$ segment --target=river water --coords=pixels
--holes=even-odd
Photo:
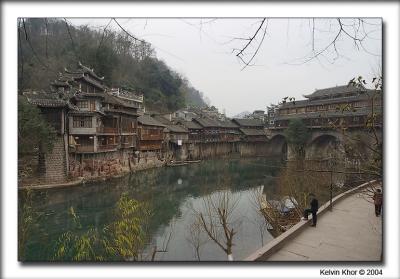
[[[209,160],[182,166],[159,168],[138,172],[121,178],[62,189],[54,189],[35,191],[33,197],[33,208],[42,214],[34,229],[28,236],[26,261],[45,261],[51,259],[54,252],[54,244],[63,232],[75,229],[74,223],[67,212],[72,206],[79,218],[84,230],[91,228],[101,229],[115,219],[113,212],[117,202],[123,193],[127,193],[129,197],[142,201],[146,201],[150,206],[153,212],[150,222],[151,241],[148,245],[148,253],[154,245],[162,249],[167,239],[171,236],[165,252],[157,253],[155,260],[160,261],[197,261],[194,247],[190,241],[190,227],[195,219],[193,208],[198,211],[205,211],[204,202],[207,197],[214,197],[219,194],[229,192],[232,198],[237,204],[231,216],[236,233],[234,239],[233,255],[235,260],[243,259],[273,238],[266,230],[264,219],[257,211],[254,200],[254,191],[262,189],[266,193],[275,193],[275,178],[279,172],[279,168],[267,165],[277,166],[277,161],[266,158],[244,158],[240,159],[225,159]],[[201,261],[218,261],[227,259],[225,252],[206,236],[203,232],[201,237],[200,256]]]

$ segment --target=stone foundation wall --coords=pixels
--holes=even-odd
[[[70,168],[70,176],[74,178],[80,177],[91,178],[106,178],[121,175],[126,173],[149,168],[161,166],[166,162],[161,157],[160,152],[135,152],[131,150],[120,150],[116,151],[90,154],[70,154],[69,158]]]
[[[44,182],[51,183],[55,183],[62,182],[66,181],[67,177],[66,154],[65,155],[64,139],[60,136],[55,140],[52,151],[44,156],[44,171],[41,171],[41,178]]]
[[[223,142],[221,143],[215,142],[213,143],[201,143],[185,144],[180,151],[180,154],[184,154],[187,156],[181,156],[186,158],[186,160],[197,160],[214,158],[222,156],[237,155],[245,157],[250,156],[264,156],[268,155],[268,142]]]

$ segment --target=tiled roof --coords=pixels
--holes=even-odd
[[[164,117],[160,115],[156,115],[152,117],[154,119],[165,125],[167,129],[171,132],[180,133],[187,133],[188,131],[188,130],[181,126],[175,124]]]
[[[210,118],[203,117],[201,118],[194,118],[193,121],[197,122],[199,124],[203,127],[220,127],[220,125],[217,121]]]
[[[152,126],[165,127],[165,125],[153,118],[147,115],[143,115],[139,117],[138,117],[137,121],[143,125]]]
[[[220,127],[227,128],[238,128],[239,126],[230,120],[224,120],[226,121],[219,120]]]
[[[243,119],[235,118],[231,121],[233,121],[239,125],[241,127],[259,127],[263,126],[263,124],[260,120],[256,119],[249,119],[245,118]]]
[[[193,121],[189,121],[179,120],[178,123],[180,123],[184,126],[189,129],[198,130],[202,129],[202,126],[201,126],[195,122]]]
[[[38,99],[28,99],[30,103],[38,106],[45,107],[64,107],[68,105],[66,101],[59,99],[42,99],[36,98]]]
[[[102,93],[104,97],[104,102],[107,103],[114,104],[125,107],[132,108],[139,108],[134,104],[130,103],[127,101],[123,99],[116,96],[112,95],[108,93]],[[89,93],[87,94],[91,94],[93,93]]]
[[[25,92],[24,95],[27,98],[28,102],[34,105],[41,107],[65,107],[70,106],[69,102],[63,99],[59,98],[58,94],[56,93],[47,92],[43,91],[38,91],[40,92]],[[75,106],[71,105],[71,109]]]
[[[90,68],[82,64],[80,63],[82,62],[78,62],[79,67],[80,67],[83,72],[88,73],[95,78],[99,80],[103,80],[105,78],[103,77],[99,77],[96,73],[95,75],[94,69],[90,69]]]
[[[244,128],[240,128],[240,130],[244,135],[249,136],[266,136],[263,130],[258,129]]]
[[[321,89],[317,89],[314,93],[307,95],[303,97],[310,98],[320,98],[329,97],[333,95],[339,94],[343,94],[355,92],[364,92],[367,90],[363,89],[359,89],[353,85],[341,85],[343,86],[338,86],[329,88]]]
[[[166,127],[170,132],[179,133],[188,133],[188,130],[181,126],[173,124],[169,125],[166,125]]]

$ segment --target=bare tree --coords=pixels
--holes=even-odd
[[[263,213],[263,209],[265,201],[265,198],[263,194],[263,190],[264,186],[260,186],[262,187],[257,187],[251,190],[250,197],[250,203],[253,209],[257,214],[253,219],[249,219],[250,222],[256,226],[260,234],[260,238],[261,246],[264,246],[264,238],[265,234],[268,230],[269,226],[264,217]]]
[[[362,51],[373,56],[381,57],[381,53],[375,53],[367,48],[366,43],[373,40],[381,40],[381,37],[373,37],[372,34],[382,32],[382,24],[375,19],[357,18],[310,18],[302,20],[308,23],[310,31],[310,40],[309,44],[310,49],[307,54],[302,57],[295,59],[287,64],[298,65],[307,63],[316,59],[320,64],[322,60],[332,65],[340,58],[349,59],[343,53],[339,45],[343,42],[351,42],[356,50]],[[249,36],[235,37],[229,42],[240,41],[245,41],[240,47],[233,47],[232,51],[241,62],[243,66],[242,70],[248,66],[254,66],[252,62],[259,52],[261,47],[265,41],[266,34],[268,29],[268,18],[262,18],[255,21],[256,28],[255,32],[249,31]]]
[[[197,217],[194,222],[188,226],[186,238],[189,243],[194,249],[195,255],[198,261],[202,260],[201,259],[200,254],[201,247],[208,241],[203,237],[202,230],[202,225],[199,219]]]
[[[174,220],[172,221],[171,221],[168,228],[164,233],[162,237],[162,241],[161,245],[158,245],[156,242],[153,246],[150,256],[150,261],[155,261],[157,254],[161,253],[165,253],[168,252],[168,247],[173,235],[175,227],[175,220]]]
[[[234,246],[234,237],[237,232],[236,226],[239,224],[239,220],[234,220],[234,213],[239,201],[238,197],[234,197],[230,190],[223,190],[225,191],[220,191],[208,196],[203,199],[203,211],[195,210],[195,215],[198,219],[203,230],[213,242],[225,252],[229,261],[233,261],[232,247]]]

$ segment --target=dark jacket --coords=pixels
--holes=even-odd
[[[313,198],[310,203],[311,211],[313,212],[317,212],[319,207],[318,204],[318,200],[315,198]]]
[[[383,194],[379,192],[375,192],[373,198],[375,206],[376,205],[382,205],[383,198]]]

